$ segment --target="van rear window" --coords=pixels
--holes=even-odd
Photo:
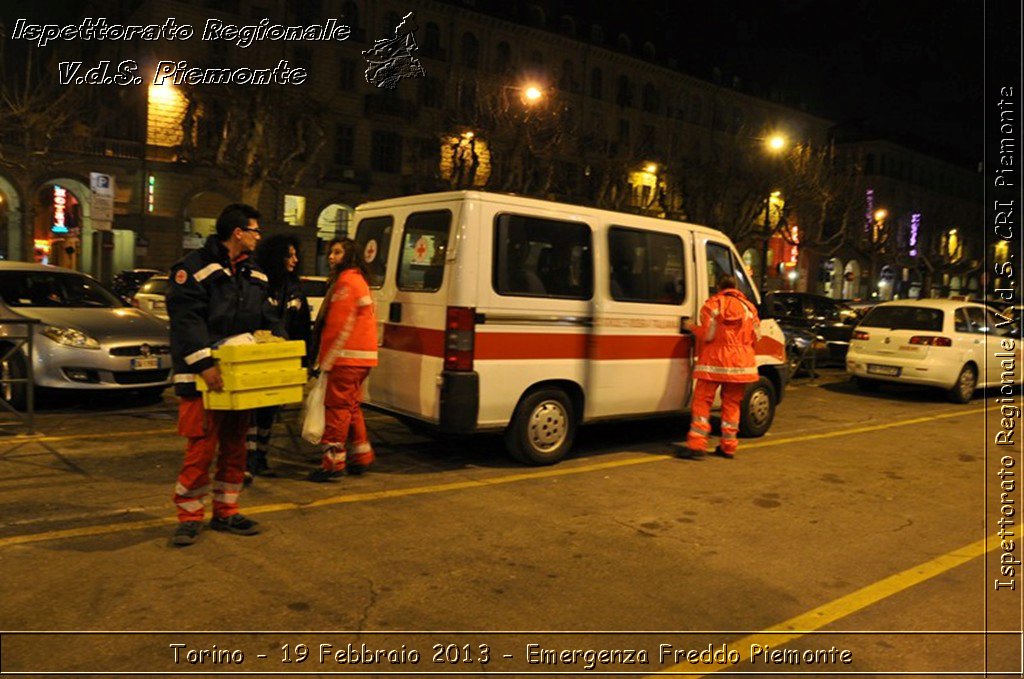
[[[492,285],[499,295],[576,299],[590,299],[593,291],[591,232],[587,225],[576,222],[559,221],[523,215],[501,214],[495,220],[495,250]]]
[[[905,330],[942,331],[944,316],[943,311],[937,309],[922,307],[894,305],[896,306],[879,306],[871,309],[857,327],[874,327]]]
[[[387,265],[389,248],[393,224],[392,216],[383,216],[363,219],[358,224],[355,240],[363,248],[364,256],[370,276],[368,283],[371,288],[379,289],[383,286]]]
[[[406,219],[402,243],[397,283],[399,289],[406,291],[434,292],[440,288],[443,278],[446,254],[452,214],[448,209],[436,211],[413,213]]]

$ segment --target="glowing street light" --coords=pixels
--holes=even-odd
[[[884,220],[888,215],[887,210],[883,209],[877,209],[874,214],[874,219],[879,222]]]
[[[536,86],[528,86],[523,91],[523,96],[526,103],[531,104],[538,103],[543,97],[543,92]]]
[[[658,165],[654,163],[646,163],[645,170],[647,173],[654,174],[658,171]]]
[[[767,148],[772,152],[777,152],[781,151],[786,147],[787,143],[786,137],[780,134],[773,134],[767,138],[766,143]]]

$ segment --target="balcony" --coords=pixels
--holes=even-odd
[[[143,145],[136,141],[96,137],[63,137],[54,143],[54,149],[61,152],[121,159],[137,159],[141,157]]]

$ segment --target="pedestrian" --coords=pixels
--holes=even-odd
[[[759,320],[756,308],[736,287],[736,279],[730,275],[722,275],[717,282],[717,293],[709,298],[701,308],[699,326],[687,320],[683,326],[696,335],[698,357],[692,374],[697,381],[692,400],[691,425],[687,438],[687,450],[679,456],[697,459],[705,454],[710,427],[710,411],[717,391],[721,386],[721,441],[714,454],[729,459],[733,458],[737,449],[741,404],[747,384],[758,380],[754,346],[760,337]]]
[[[373,303],[368,284],[368,271],[359,245],[353,240],[346,238],[332,243],[329,258],[332,263],[332,280],[313,333],[318,342],[318,367],[327,377],[325,400],[325,426],[321,444],[323,448],[321,467],[309,475],[309,481],[325,482],[347,470],[352,475],[362,474],[375,460],[361,409],[362,386],[372,367],[377,365],[377,326]],[[347,444],[350,437],[352,441],[350,452]]]
[[[311,319],[309,303],[304,293],[297,273],[299,262],[299,242],[295,236],[278,234],[261,241],[254,254],[257,266],[267,275],[269,300],[280,316],[284,332],[288,340],[300,340],[306,343],[308,353],[303,365],[310,367],[309,352],[311,348]],[[281,406],[269,406],[253,410],[253,421],[247,434],[247,468],[245,474],[245,485],[250,484],[255,476],[276,477],[268,463],[268,451],[273,425]]]
[[[258,534],[258,524],[239,513],[238,498],[243,486],[249,411],[206,410],[196,384],[201,379],[211,391],[222,391],[223,381],[212,356],[212,349],[228,337],[267,328],[281,334],[278,316],[268,300],[268,278],[249,258],[260,238],[258,210],[242,203],[226,206],[216,221],[216,233],[208,238],[201,249],[194,251],[171,267],[171,285],[167,298],[175,391],[179,398],[178,432],[187,439],[183,467],[178,475],[174,497],[179,523],[171,543],[179,547],[194,544],[202,527],[204,511],[203,499],[211,488],[209,474],[213,459],[217,457],[217,470],[212,484],[213,510],[212,529],[240,535]]]

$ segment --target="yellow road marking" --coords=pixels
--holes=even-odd
[[[310,508],[481,488],[537,479],[573,475],[666,460],[663,455],[644,455],[622,460],[580,465],[564,464],[558,467],[484,479],[461,481],[441,484],[341,495],[305,503],[289,502],[247,507],[245,513],[251,515]],[[177,523],[176,516],[158,519],[74,528],[0,538],[0,548],[38,542],[142,530]],[[744,450],[868,432],[964,415],[984,412],[983,408],[922,417],[842,430],[775,439],[764,439],[743,445]],[[143,432],[131,432],[137,436]]]
[[[165,427],[159,429],[139,430],[90,434],[44,435],[19,435],[8,438],[0,438],[0,444],[11,444],[41,442],[52,442],[68,440],[101,439],[109,439],[141,436],[158,434],[177,433],[176,427],[172,428]]]
[[[764,632],[747,636],[730,643],[730,647],[738,651],[742,662],[750,660],[750,647],[755,644],[777,648],[788,642],[801,637],[891,596],[955,568],[998,548],[1001,540],[997,535],[993,535],[878,581],[802,614],[777,624]],[[692,669],[693,665],[678,664],[660,671],[660,673],[680,673]],[[727,666],[722,665],[706,670],[706,674],[716,673]],[[773,630],[777,633],[766,633]]]

